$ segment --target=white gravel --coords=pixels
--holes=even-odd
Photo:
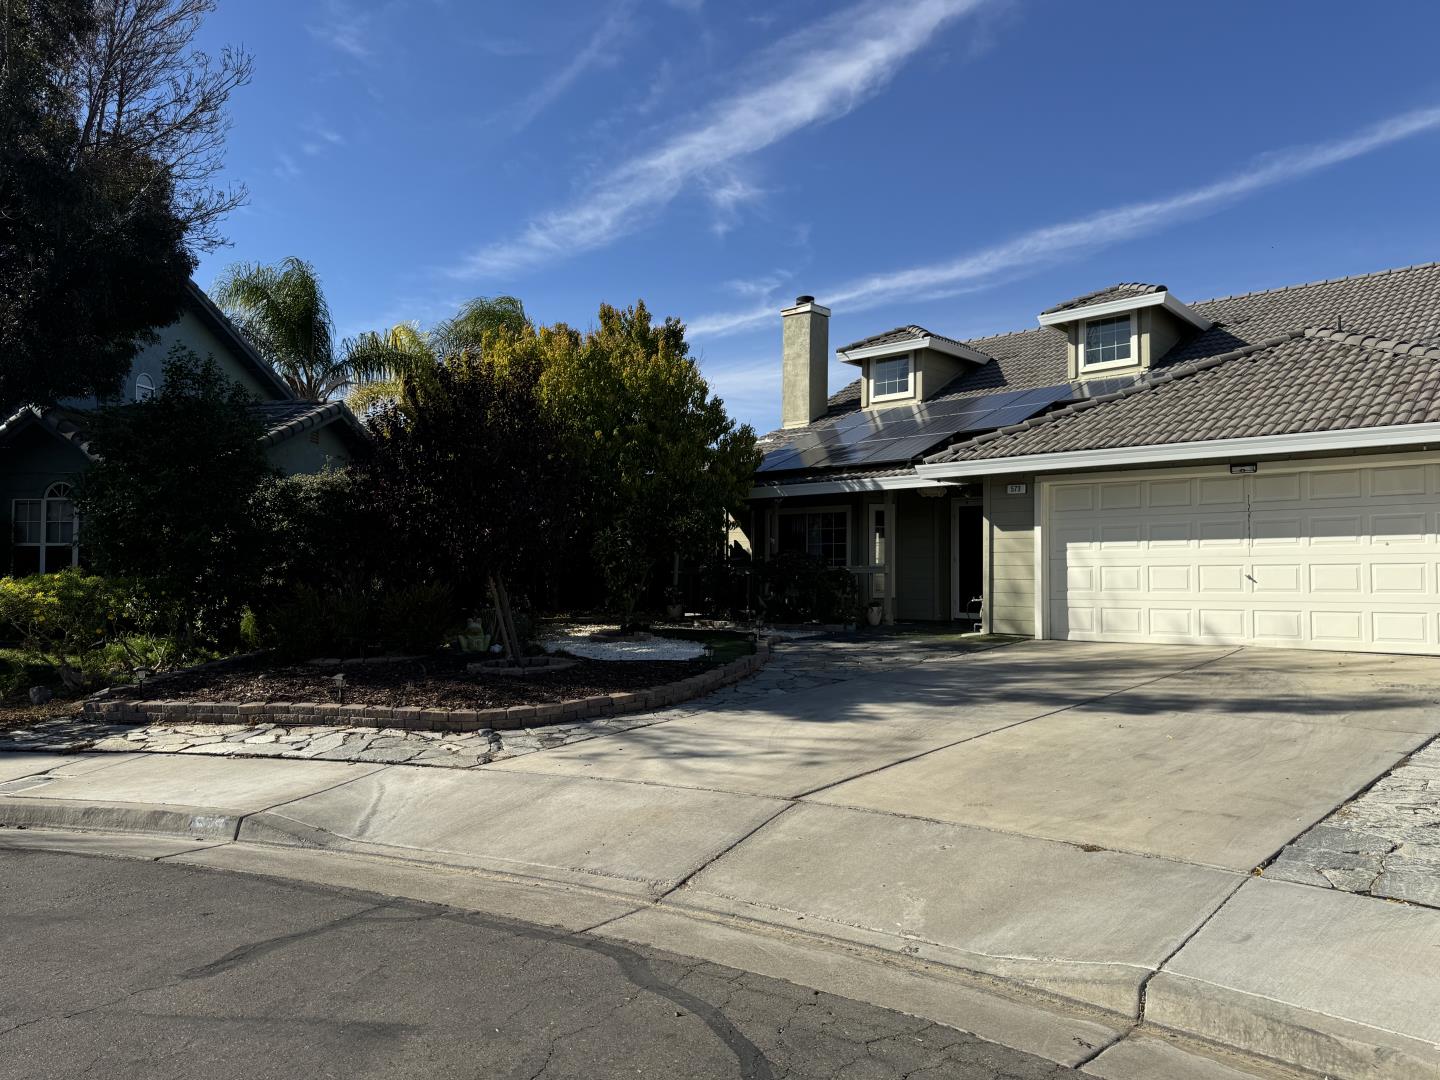
[[[690,660],[704,655],[704,645],[697,641],[656,637],[647,639],[610,639],[593,637],[593,629],[562,630],[543,639],[540,643],[548,653],[562,652],[585,659],[633,661],[672,660]]]

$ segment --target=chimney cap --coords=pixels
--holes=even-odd
[[[804,295],[796,296],[796,305],[811,303],[815,302],[815,296],[806,294]]]

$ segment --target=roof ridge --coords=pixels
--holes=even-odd
[[[1220,296],[1189,302],[1190,306],[1227,301],[1284,292],[1321,285],[1333,284],[1425,269],[1431,269],[1440,266],[1440,261],[1431,261],[1399,267],[1393,267],[1374,271],[1276,287]]]
[[[1399,356],[1410,355],[1423,356],[1429,359],[1440,360],[1440,347],[1408,342],[1395,338],[1382,338],[1375,334],[1342,330],[1325,327],[1310,327],[1303,331],[1305,336],[1327,340],[1350,346],[1387,352]]]
[[[1246,356],[1302,337],[1318,335],[1307,329],[1290,331],[1226,352],[1147,372],[1131,385],[1109,393],[1073,402],[1061,408],[977,436],[967,441],[948,447],[932,460],[945,461],[947,455],[964,448],[987,444],[1000,438],[1024,432],[1084,411],[1130,397]]]

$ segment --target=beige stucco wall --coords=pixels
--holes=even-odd
[[[1034,477],[1029,475],[987,477],[984,490],[985,572],[985,630],[994,633],[1033,635],[1035,631]],[[1024,494],[1007,494],[1007,485],[1020,483],[1026,485]]]

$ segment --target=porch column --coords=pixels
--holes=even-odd
[[[896,509],[896,498],[893,492],[887,492],[884,501],[885,538],[884,551],[885,555],[884,568],[885,586],[883,602],[883,620],[886,625],[894,625],[895,619],[896,577],[895,573],[898,536]]]

